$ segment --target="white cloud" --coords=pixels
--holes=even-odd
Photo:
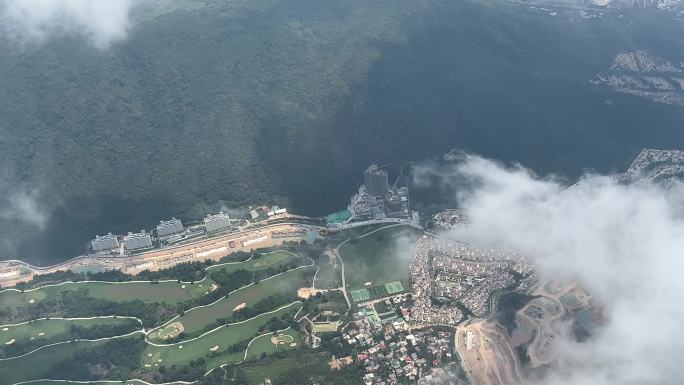
[[[39,190],[33,190],[31,191],[20,191],[13,194],[8,197],[0,216],[35,226],[40,229],[44,228],[48,220],[48,216],[40,206],[38,200]]]
[[[22,43],[42,42],[55,35],[80,35],[85,37],[98,48],[108,48],[112,43],[123,40],[131,27],[130,11],[139,0],[0,0],[0,22],[2,26],[2,31],[9,37]]]
[[[472,222],[472,226],[453,235],[473,243],[517,250],[534,257],[540,273],[561,278],[577,277],[604,306],[606,321],[588,341],[581,343],[561,338],[554,344],[557,360],[541,384],[566,385],[684,384],[684,367],[679,361],[684,355],[684,303],[684,226],[681,210],[684,199],[684,189],[681,185],[667,191],[648,184],[619,185],[610,176],[586,175],[579,184],[569,189],[555,178],[541,178],[521,167],[506,167],[486,159],[469,155],[452,165],[448,172],[437,170],[463,187],[458,195],[459,201]]]

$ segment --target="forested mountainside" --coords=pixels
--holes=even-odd
[[[5,199],[0,208],[0,257],[24,258],[37,263],[53,262],[82,252],[88,239],[98,233],[136,230],[168,217],[197,218],[222,204],[279,203],[303,214],[320,215],[345,206],[368,162],[391,163],[395,171],[403,161],[437,157],[457,147],[509,162],[521,161],[542,173],[559,169],[571,178],[586,169],[608,171],[625,168],[642,147],[683,147],[680,123],[684,116],[682,107],[660,104],[590,83],[621,51],[645,50],[679,63],[671,52],[682,52],[682,24],[646,13],[606,14],[599,22],[570,10],[556,15],[508,2],[384,0],[304,1],[264,0],[235,1],[177,1],[174,8],[136,14],[136,24],[125,41],[98,50],[75,37],[60,37],[38,45],[20,45],[8,40],[0,41],[0,192]]]

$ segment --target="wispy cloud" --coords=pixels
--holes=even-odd
[[[2,32],[12,39],[23,44],[30,43],[41,43],[56,35],[79,35],[84,37],[98,48],[107,48],[113,43],[125,39],[131,27],[130,15],[131,9],[141,0],[0,0],[0,22]]]
[[[0,212],[0,216],[4,218],[31,225],[43,230],[49,217],[43,208],[39,205],[39,194],[38,190],[25,191],[23,190],[11,194],[7,198]]]
[[[424,173],[439,173],[460,186],[458,200],[473,223],[470,227],[457,231],[453,236],[472,243],[517,250],[533,257],[541,274],[559,278],[578,278],[604,306],[605,322],[587,342],[579,343],[570,338],[560,338],[554,341],[554,364],[541,383],[555,385],[684,384],[684,367],[678,362],[684,355],[684,338],[680,335],[684,321],[684,278],[684,223],[682,216],[684,189],[681,185],[669,190],[648,184],[621,185],[608,176],[587,175],[576,185],[570,188],[554,178],[543,178],[520,166],[508,167],[477,156],[465,155],[440,170],[417,170]]]

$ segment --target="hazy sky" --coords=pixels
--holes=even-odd
[[[142,0],[0,0],[0,24],[5,35],[22,44],[41,43],[54,36],[63,35],[76,35],[84,37],[95,46],[102,49],[107,48],[112,44],[125,38],[131,27],[130,14],[131,9]]]
[[[680,333],[684,328],[684,235],[684,223],[681,218],[684,196],[682,185],[666,192],[653,185],[618,185],[611,177],[587,174],[578,185],[570,188],[553,178],[540,178],[522,167],[505,167],[495,162],[472,155],[464,155],[441,167],[427,165],[418,169],[419,181],[429,174],[441,174],[445,183],[469,187],[461,189],[458,198],[473,223],[470,227],[455,234],[457,238],[473,243],[520,251],[535,258],[540,274],[562,278],[579,277],[585,286],[605,307],[606,322],[588,342],[580,343],[561,338],[554,340],[557,359],[551,372],[541,383],[555,385],[684,384],[684,367],[679,361],[684,355],[684,340]]]

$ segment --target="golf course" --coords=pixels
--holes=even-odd
[[[82,282],[68,282],[59,284],[49,285],[35,289],[30,289],[23,292],[13,289],[7,289],[0,291],[0,311],[23,305],[36,305],[43,301],[56,298],[60,292],[87,289],[89,297],[117,301],[129,301],[134,299],[149,303],[159,302],[160,303],[175,304],[205,295],[215,287],[215,283],[211,278],[212,272],[224,269],[228,272],[243,270],[253,272],[270,268],[277,268],[302,258],[288,250],[278,250],[266,253],[258,258],[253,257],[245,261],[239,262],[229,262],[212,265],[206,269],[206,276],[203,280],[193,283],[174,280],[158,281],[153,284],[149,281],[103,282],[86,281]]]
[[[254,339],[251,343],[247,352],[247,359],[259,359],[262,353],[268,354],[280,351],[283,351],[294,348],[301,345],[302,340],[300,334],[288,329],[280,332],[262,335]]]
[[[187,338],[191,338],[202,332],[203,328],[219,319],[229,317],[238,309],[248,307],[270,296],[274,293],[288,293],[292,295],[296,294],[297,289],[305,285],[303,274],[313,270],[313,266],[304,266],[263,280],[256,284],[252,283],[233,292],[213,303],[188,310],[181,316],[175,318],[159,328],[152,331],[149,335],[150,340],[156,342],[163,342],[158,336],[158,331],[170,323],[180,323]]]
[[[245,261],[219,263],[206,268],[204,279],[193,283],[168,280],[154,282],[144,281],[104,282],[100,281],[66,282],[23,291],[8,289],[0,291],[0,314],[7,318],[19,318],[18,322],[0,324],[0,385],[29,381],[37,384],[70,383],[56,381],[62,379],[121,379],[121,373],[112,378],[105,372],[96,375],[68,372],[59,375],[76,360],[98,360],[107,358],[107,352],[116,353],[118,369],[135,379],[148,381],[170,371],[178,380],[187,372],[207,372],[221,365],[232,364],[279,351],[300,348],[302,337],[290,327],[297,324],[296,317],[303,305],[297,298],[297,289],[311,286],[315,268],[312,261],[286,249],[254,254]],[[107,304],[141,303],[153,305],[167,320],[152,328],[144,328],[141,318],[119,314],[76,317],[35,317],[42,312],[50,314],[61,311],[61,302],[69,292],[78,292],[99,314],[105,309],[118,307],[97,306],[100,300]],[[108,385],[110,381],[96,381],[95,384]],[[134,385],[142,382],[133,380],[125,382]],[[273,341],[273,333],[281,333]],[[206,304],[205,297],[214,301]]]
[[[249,341],[259,334],[259,327],[265,324],[273,317],[279,318],[286,314],[294,315],[302,306],[298,301],[247,320],[222,326],[194,339],[169,345],[149,345],[146,349],[142,361],[143,365],[163,364],[167,366],[188,364],[191,360],[203,358],[207,361],[209,369],[223,364],[242,361],[245,354],[244,350],[237,352],[229,352],[229,347],[242,341]],[[269,352],[270,347],[262,344],[252,344],[247,351],[248,356],[253,354],[260,355],[262,351]]]
[[[18,356],[47,345],[79,339],[95,339],[111,337],[120,334],[125,334],[140,330],[142,326],[138,320],[126,317],[95,317],[84,319],[44,319],[13,325],[5,325],[0,328],[0,358],[9,358]]]

